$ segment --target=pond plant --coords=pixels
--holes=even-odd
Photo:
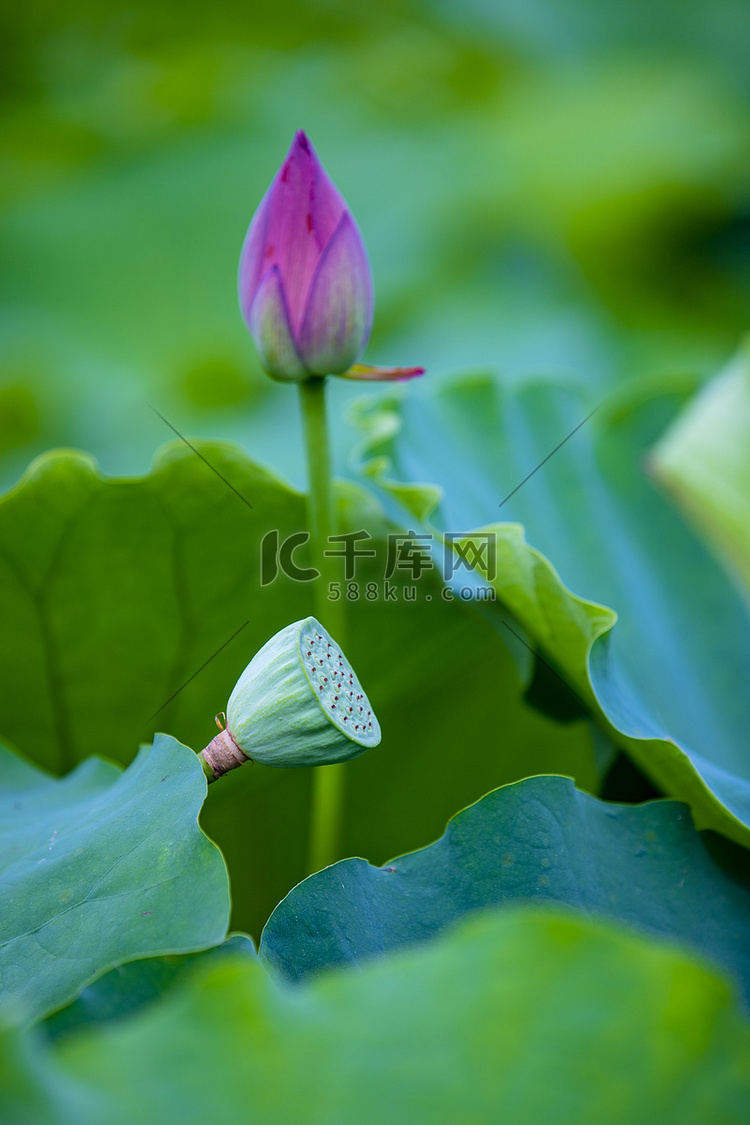
[[[297,386],[309,481],[305,496],[223,443],[174,441],[142,479],[105,479],[87,455],[59,450],[41,456],[0,500],[0,618],[3,630],[0,771],[0,1120],[6,1125],[227,1123],[353,1125],[517,1122],[606,1125],[750,1123],[750,628],[750,354],[746,347],[703,394],[638,392],[593,409],[580,393],[541,383],[512,391],[476,374],[433,386],[420,366],[382,367],[362,363],[373,321],[373,280],[361,231],[304,133],[299,132],[248,227],[239,265],[239,306],[268,376]],[[361,438],[347,481],[332,480],[325,384],[333,376],[377,385],[349,411]]]

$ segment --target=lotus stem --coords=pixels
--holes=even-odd
[[[309,525],[311,538],[311,562],[321,572],[313,587],[315,611],[317,617],[341,647],[346,645],[345,615],[342,595],[338,601],[329,600],[329,584],[336,576],[333,560],[324,555],[333,529],[333,500],[325,398],[325,377],[314,377],[298,384],[307,452]],[[343,771],[340,765],[318,766],[314,771],[307,866],[308,872],[314,872],[338,859],[343,802]]]

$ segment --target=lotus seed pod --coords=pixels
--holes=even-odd
[[[202,753],[215,778],[247,759],[276,767],[312,766],[346,761],[377,745],[382,737],[378,721],[354,671],[343,653],[320,623],[310,617],[287,626],[267,642],[246,667],[233,690],[227,706],[227,727]]]

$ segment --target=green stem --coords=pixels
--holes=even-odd
[[[308,477],[308,502],[312,565],[320,571],[320,577],[315,580],[313,590],[316,616],[343,649],[346,643],[343,590],[336,601],[329,600],[330,583],[336,580],[335,560],[324,555],[333,528],[333,508],[325,397],[325,377],[315,377],[299,384],[301,408],[306,442]],[[343,771],[340,765],[318,766],[313,770],[313,789],[308,858],[308,871],[313,872],[335,861],[338,854],[343,798]]]

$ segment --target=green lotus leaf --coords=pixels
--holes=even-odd
[[[194,951],[223,941],[229,918],[228,875],[221,854],[203,833],[196,822],[206,791],[206,782],[196,755],[170,737],[161,735],[124,771],[100,759],[90,758],[65,777],[58,780],[0,747],[0,877],[3,887],[3,910],[0,922],[0,1011],[12,1018],[37,1019],[63,1005],[112,967],[137,958]]]
[[[356,415],[365,435],[360,454],[361,470],[391,498],[391,509],[440,535],[477,544],[487,535],[496,539],[496,561],[478,562],[471,573],[462,563],[451,581],[453,587],[489,586],[497,599],[474,601],[499,630],[530,646],[537,657],[537,670],[568,683],[568,696],[586,707],[612,741],[627,752],[663,793],[688,802],[698,826],[715,828],[741,843],[750,844],[750,763],[746,736],[750,725],[750,619],[746,605],[731,582],[643,472],[644,455],[685,397],[682,387],[639,388],[612,401],[584,425],[590,409],[580,395],[552,385],[530,385],[512,393],[481,376],[360,404]],[[497,523],[500,514],[517,522]]]
[[[198,973],[160,1002],[121,1023],[62,1039],[54,1052],[9,1033],[3,1050],[15,1068],[5,1082],[4,1120],[12,1121],[22,1092],[46,1100],[50,1122],[96,1121],[98,1125],[195,1125],[209,1120],[216,1125],[286,1125],[303,1120],[311,1125],[381,1125],[384,1120],[426,1125],[439,1121],[469,1121],[489,1125],[500,1119],[569,1125],[704,1125],[709,1121],[743,1122],[750,1096],[750,1031],[724,981],[672,948],[551,910],[503,911],[472,919],[430,944],[363,967],[360,972],[338,971],[293,989],[276,985],[257,963],[229,959]]]
[[[576,789],[571,779],[549,776],[532,778],[500,788],[454,817],[437,843],[374,868],[362,859],[347,859],[309,877],[289,893],[272,914],[263,932],[260,957],[287,980],[300,980],[324,968],[360,964],[368,959],[432,938],[461,917],[486,907],[538,903],[564,905],[591,916],[605,916],[641,931],[672,939],[731,973],[746,998],[750,999],[750,875],[745,850],[713,833],[696,833],[685,804],[656,800],[637,806],[603,802]]]
[[[97,1025],[120,1019],[154,1002],[185,979],[199,962],[202,966],[221,957],[242,955],[253,959],[257,958],[254,943],[246,935],[232,934],[225,941],[202,952],[169,955],[132,961],[119,966],[85,987],[78,997],[70,1004],[52,1014],[39,1025],[47,1035],[54,1039],[88,1025]]]
[[[138,479],[107,479],[80,453],[52,453],[35,462],[18,486],[0,498],[0,618],[4,642],[0,649],[0,735],[44,767],[62,772],[101,748],[105,733],[107,756],[127,764],[138,745],[164,729],[198,752],[217,734],[214,720],[251,657],[278,631],[314,612],[311,584],[261,565],[262,544],[306,535],[306,498],[227,445],[200,443],[198,456],[180,442],[160,453],[152,472]],[[396,570],[385,593],[388,535],[400,529],[386,520],[376,499],[360,487],[344,483],[338,488],[339,533],[369,533],[357,546],[376,553],[357,560],[358,600],[345,599],[349,624],[346,652],[381,723],[383,738],[378,750],[345,765],[346,806],[340,855],[365,854],[378,861],[438,836],[450,814],[498,785],[529,772],[570,771],[585,787],[599,784],[591,733],[586,721],[560,726],[523,703],[518,673],[506,644],[468,608],[441,600],[441,582],[430,574],[414,585],[408,573]],[[200,821],[225,854],[232,880],[233,926],[257,935],[281,897],[305,874],[312,771],[306,769],[277,770],[258,765],[240,769],[211,787]],[[309,565],[305,542],[297,542],[292,559],[302,571]],[[406,601],[404,592],[415,585],[415,601]]]
[[[650,463],[656,477],[664,485],[710,543],[714,545],[746,588],[750,592],[750,340],[747,340],[725,370],[708,383],[677,418],[652,451]]]

